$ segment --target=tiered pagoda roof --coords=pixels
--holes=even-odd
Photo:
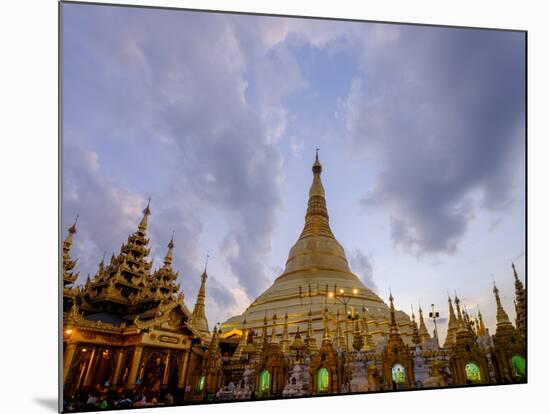
[[[73,237],[76,232],[76,227],[78,216],[75,221],[69,228],[67,236],[63,243],[63,284],[64,288],[70,288],[73,283],[78,279],[79,272],[74,271],[77,261],[70,258],[70,252],[73,242]]]
[[[107,323],[117,326],[127,326],[134,325],[138,328],[145,329],[165,323],[174,309],[182,318],[180,322],[203,338],[210,338],[207,323],[205,331],[203,324],[195,317],[196,325],[194,324],[192,314],[183,302],[184,296],[177,281],[178,275],[172,267],[175,243],[173,236],[168,245],[168,249],[161,267],[153,271],[153,262],[150,256],[151,251],[147,235],[148,219],[151,214],[150,200],[143,212],[143,216],[135,232],[129,235],[127,241],[121,245],[118,255],[112,255],[109,263],[100,262],[96,273],[91,279],[88,277],[84,286],[78,297],[78,315],[87,320]],[[69,230],[69,234],[64,244],[64,281],[75,281],[78,274],[71,273],[75,262],[69,259],[68,253],[72,242],[72,235],[77,231],[74,224]],[[200,307],[205,318],[204,306],[206,281],[204,277],[195,308]]]

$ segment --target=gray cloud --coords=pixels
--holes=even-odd
[[[524,149],[524,36],[518,33],[455,29],[439,29],[402,26],[385,48],[373,48],[367,44],[363,64],[363,73],[353,81],[347,100],[347,124],[351,134],[354,151],[372,156],[381,164],[382,171],[363,200],[365,206],[377,205],[385,208],[390,218],[392,238],[396,246],[414,254],[455,252],[461,239],[479,207],[498,213],[512,204],[520,181]]]
[[[77,234],[74,239],[73,257],[78,258],[78,267],[81,272],[81,278],[85,278],[87,273],[94,274],[100,261],[105,253],[107,261],[113,252],[117,253],[121,244],[132,230],[137,227],[140,212],[144,205],[144,199],[115,184],[102,175],[96,153],[67,145],[64,150],[63,217],[63,237],[65,237],[67,228],[71,225],[75,216],[79,215]]]
[[[267,266],[279,197],[280,155],[274,144],[284,132],[287,114],[280,102],[291,91],[305,86],[295,59],[282,42],[287,33],[284,21],[275,19],[253,20],[225,15],[152,12],[146,10],[66,5],[65,52],[65,148],[66,169],[64,177],[82,197],[64,201],[64,217],[68,220],[79,210],[82,219],[81,246],[78,252],[81,268],[93,273],[103,252],[118,248],[138,222],[146,195],[154,196],[150,230],[155,264],[162,260],[171,231],[176,231],[175,266],[179,272],[187,298],[194,295],[198,286],[204,252],[199,251],[199,238],[209,222],[222,222],[227,233],[215,259],[229,266],[222,282],[236,281],[252,298],[267,286],[271,271]],[[110,165],[108,170],[91,174],[76,160],[68,168],[70,147],[92,148]],[[209,288],[219,310],[235,304],[234,295],[212,277]],[[124,199],[110,201],[113,193]],[[101,189],[92,181],[101,181]],[[96,227],[83,225],[86,220]]]
[[[373,268],[371,262],[371,258],[358,249],[355,249],[349,257],[349,261],[350,267],[354,273],[358,275],[363,283],[370,289],[377,293],[378,289],[373,278]]]

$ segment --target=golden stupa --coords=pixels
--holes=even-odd
[[[260,295],[242,314],[231,318],[221,325],[223,332],[247,329],[259,332],[269,323],[269,331],[275,326],[276,334],[284,340],[286,331],[295,332],[297,324],[301,332],[312,334],[315,338],[317,346],[321,344],[323,333],[323,317],[325,310],[336,336],[340,334],[341,343],[352,344],[354,320],[367,320],[369,332],[375,342],[381,342],[389,329],[390,310],[381,298],[363,284],[357,276],[351,272],[343,247],[336,239],[331,231],[325,197],[325,192],[321,179],[322,167],[317,154],[312,169],[313,175],[304,227],[297,241],[290,250],[284,271],[265,292]],[[412,334],[412,324],[408,316],[402,312],[396,312],[397,323],[405,340],[410,339]]]

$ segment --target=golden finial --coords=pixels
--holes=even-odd
[[[167,246],[168,248],[164,261],[164,263],[166,266],[171,265],[172,261],[173,250],[174,246],[174,232],[170,241]]]
[[[147,228],[147,218],[151,213],[150,207],[151,197],[148,197],[148,202],[146,207],[143,211],[143,217],[140,222],[138,226],[138,230],[144,233]]]
[[[79,216],[77,213],[74,223],[68,228],[69,233],[73,234],[76,233],[76,225],[78,221],[79,217]]]
[[[207,267],[210,256],[208,251],[205,258],[205,263],[203,275],[206,276],[207,274]]]
[[[320,174],[322,171],[322,166],[320,162],[319,163],[318,151],[319,153],[319,149],[317,146],[316,150],[316,154],[314,163],[312,167],[312,170],[314,174]]]
[[[149,215],[151,214],[150,207],[151,197],[148,197],[148,202],[146,207],[143,211],[144,216],[145,215]]]
[[[174,247],[174,240],[175,230],[173,230],[172,236],[170,241],[167,247],[170,249],[173,249]]]

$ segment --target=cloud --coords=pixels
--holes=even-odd
[[[290,148],[293,156],[297,158],[301,158],[304,150],[305,148],[305,143],[304,139],[298,138],[293,135],[293,136],[290,137]]]
[[[70,146],[66,146],[64,150],[64,177],[63,190],[64,194],[63,215],[63,238],[66,234],[66,230],[72,223],[75,217],[79,215],[73,250],[71,254],[74,258],[78,258],[78,269],[87,273],[95,274],[96,267],[105,253],[107,261],[112,252],[118,251],[121,242],[125,240],[131,229],[136,227],[140,212],[144,205],[144,199],[122,187],[117,185],[102,175],[98,161],[97,153]],[[81,282],[87,275],[81,274]]]
[[[356,53],[361,65],[343,107],[355,156],[374,156],[383,168],[371,189],[363,194],[364,205],[382,205],[389,214],[395,244],[416,253],[454,251],[480,205],[497,212],[510,206],[517,171],[504,166],[517,164],[514,156],[522,153],[520,118],[514,105],[521,90],[509,90],[518,75],[506,69],[523,60],[519,55],[507,57],[505,40],[473,37],[442,34],[435,29],[425,32],[393,26],[170,11],[147,9],[64,5],[64,229],[80,212],[79,231],[74,247],[81,271],[93,273],[104,251],[116,251],[138,223],[147,195],[153,198],[150,234],[155,265],[161,261],[173,230],[176,238],[175,261],[188,305],[194,301],[207,245],[219,266],[208,280],[209,319],[216,321],[229,311],[234,312],[268,286],[274,272],[270,267],[271,243],[281,203],[282,150],[300,157],[306,136],[288,133],[293,118],[288,101],[297,92],[316,93],[302,72],[304,45],[330,54],[344,49]],[[368,284],[373,282],[369,258],[360,252],[350,260]],[[500,120],[479,128],[485,118]]]
[[[370,289],[375,292],[379,291],[373,279],[373,268],[371,262],[371,258],[358,249],[355,249],[349,258],[350,267],[354,273],[358,275],[363,283]]]
[[[188,299],[192,302],[199,283],[200,265],[204,252],[200,251],[200,240],[206,227],[213,222],[220,223],[217,232],[222,232],[217,260],[227,266],[225,274],[211,280],[212,296],[217,303],[214,313],[235,305],[235,297],[255,296],[268,286],[272,273],[267,265],[271,251],[271,236],[276,224],[276,213],[280,205],[281,155],[275,145],[285,136],[288,114],[282,102],[287,95],[307,86],[295,56],[285,42],[289,30],[284,19],[258,19],[250,17],[72,5],[65,5],[64,36],[64,81],[65,181],[64,218],[70,220],[79,210],[82,226],[79,254],[81,268],[93,273],[104,251],[115,250],[135,227],[147,196],[152,195],[151,238],[155,263],[161,261],[173,230],[176,235],[175,263]],[[71,148],[91,148],[107,167],[101,171],[73,156]],[[237,290],[225,290],[218,287],[233,284]]]
[[[392,239],[396,246],[415,255],[430,253],[454,253],[479,207],[498,215],[516,201],[517,189],[521,182],[522,162],[524,151],[524,56],[524,36],[519,33],[456,29],[441,29],[401,26],[398,34],[382,38],[392,43],[386,48],[374,47],[366,42],[361,71],[352,81],[346,101],[346,119],[354,153],[368,155],[380,163],[381,171],[362,200],[363,206],[384,208],[390,220]]]

